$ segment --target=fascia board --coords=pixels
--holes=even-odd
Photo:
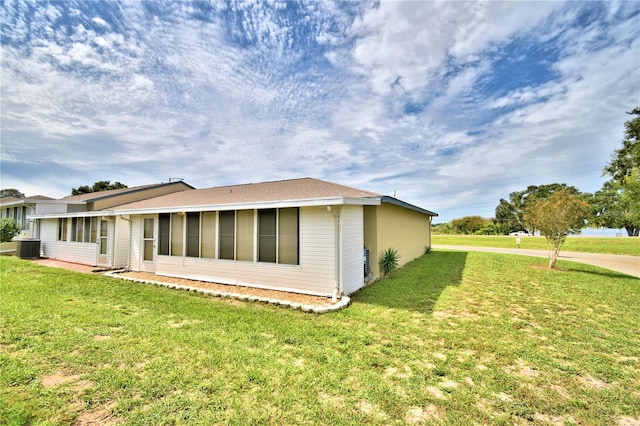
[[[40,219],[53,219],[62,218],[85,217],[91,217],[114,216],[117,214],[112,211],[93,211],[91,212],[86,212],[64,213],[58,213],[34,215],[27,215],[27,219],[33,219],[31,220]]]
[[[360,198],[338,197],[327,198],[300,200],[294,200],[276,201],[245,203],[222,204],[195,205],[171,207],[158,207],[142,209],[114,209],[116,214],[146,214],[169,213],[188,212],[211,211],[246,210],[259,209],[280,208],[301,207],[312,207],[334,205],[380,205],[380,198]]]

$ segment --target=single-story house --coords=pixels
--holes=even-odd
[[[435,213],[388,196],[311,178],[298,179],[199,189],[190,189],[117,205],[97,211],[60,215],[37,215],[32,217],[40,221],[40,235],[45,256],[110,267],[149,272],[159,275],[333,297],[352,293],[364,286],[367,280],[380,275],[378,257],[387,248],[398,249],[401,265],[422,255],[431,245],[430,223]],[[81,239],[99,243],[83,255],[73,252],[68,236],[79,232],[84,225],[85,229]],[[76,246],[81,238],[75,236]]]

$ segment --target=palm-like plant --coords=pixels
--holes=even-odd
[[[380,258],[379,263],[383,272],[383,277],[387,277],[394,271],[398,268],[400,255],[399,257],[397,250],[392,248],[387,248],[382,254]]]

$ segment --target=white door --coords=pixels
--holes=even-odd
[[[156,232],[155,219],[152,217],[143,218],[142,237],[142,263],[141,270],[147,272],[155,272],[156,239]]]
[[[103,219],[99,221],[99,226],[97,240],[98,247],[97,262],[97,266],[109,266],[108,261],[108,247],[109,221]]]

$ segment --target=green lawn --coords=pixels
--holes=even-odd
[[[616,238],[586,237],[568,236],[566,242],[560,251],[568,251],[640,256],[640,238]],[[452,235],[434,234],[432,237],[432,244],[478,246],[485,247],[516,248],[516,238],[511,236],[491,236],[469,235]],[[527,249],[534,249],[547,250],[546,241],[544,237],[521,237],[521,247]]]
[[[353,305],[337,313],[314,315],[270,305],[206,297],[201,295],[39,266],[16,258],[0,257],[0,425],[56,425],[121,422],[132,425],[213,424],[525,424],[634,424],[640,417],[640,280],[587,265],[558,261],[561,271],[544,269],[545,259],[483,253],[434,251],[352,297]]]

